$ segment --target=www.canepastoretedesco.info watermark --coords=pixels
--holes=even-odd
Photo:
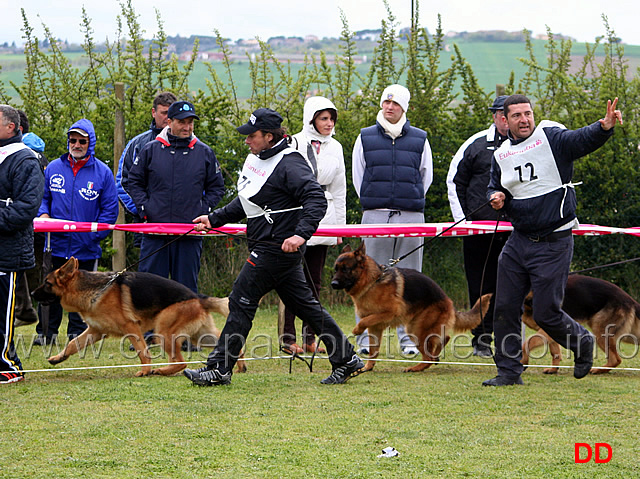
[[[138,358],[138,352],[132,347],[131,335],[118,338],[110,337],[94,342],[90,342],[77,353],[79,357],[97,359],[107,357],[112,360],[116,355],[131,360]],[[23,360],[40,356],[47,358],[62,352],[70,341],[77,341],[63,336],[58,336],[42,346],[34,345],[34,340],[39,336],[35,334],[18,334],[14,339],[14,347],[19,357]],[[243,350],[245,357],[256,358],[268,358],[282,353],[281,346],[284,342],[277,335],[257,334],[247,338]],[[462,333],[451,336],[438,355],[439,360],[465,360],[473,356],[473,348],[471,335]],[[148,352],[151,359],[159,359],[166,356],[165,350],[171,355],[173,348],[178,348],[189,338],[185,336],[175,336],[168,339],[153,333],[144,338],[148,344]],[[397,344],[397,336],[390,332],[384,334],[380,342],[380,351],[378,359],[421,359],[421,354],[403,354]],[[206,359],[217,342],[217,338],[204,336],[195,341],[191,340],[191,347],[181,353],[186,357]],[[631,359],[636,357],[640,350],[640,338],[618,337],[615,343],[621,359]],[[433,351],[434,343],[445,343],[445,335],[430,335],[425,340],[425,351]],[[545,339],[543,346],[529,352],[530,359],[540,359],[549,353],[549,346]],[[321,338],[320,341],[330,354],[336,345],[333,338]],[[598,358],[598,353],[607,356],[606,352],[594,347],[594,358]],[[351,335],[345,337],[352,345],[356,345],[355,337]],[[621,342],[630,343],[623,352],[620,348]],[[243,338],[228,336],[226,342]],[[369,346],[364,349],[371,349],[373,338],[369,337]],[[112,346],[115,341],[119,345],[115,351]],[[413,342],[417,345],[417,338],[413,337]],[[607,340],[605,347],[609,344]]]

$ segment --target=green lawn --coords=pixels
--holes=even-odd
[[[443,361],[465,364],[439,364],[420,374],[402,374],[402,362],[380,362],[374,370],[338,387],[318,384],[329,372],[328,360],[316,359],[312,374],[300,360],[293,363],[290,375],[288,359],[248,361],[248,374],[235,374],[229,387],[207,388],[194,387],[183,376],[134,378],[136,368],[54,371],[66,367],[83,367],[138,363],[129,357],[128,343],[121,346],[117,339],[107,339],[97,359],[90,353],[83,359],[76,356],[55,367],[47,365],[42,347],[22,354],[25,369],[47,368],[47,372],[31,372],[23,383],[4,386],[0,398],[4,419],[0,439],[5,444],[0,478],[152,478],[267,478],[300,477],[348,478],[533,477],[637,477],[640,472],[637,456],[639,372],[622,370],[606,375],[574,380],[571,369],[564,369],[556,376],[544,376],[539,368],[531,368],[523,375],[525,387],[484,388],[479,384],[496,373],[492,361],[469,358],[469,347],[447,348]],[[267,308],[260,310],[250,335],[249,354],[271,355],[265,345],[275,336],[276,310]],[[608,442],[613,450],[613,459],[607,464],[574,464],[574,443]],[[349,306],[331,310],[346,331],[353,327],[353,310]],[[377,458],[385,446],[395,447],[401,454],[394,458]],[[397,344],[393,337],[388,353],[383,346],[383,356],[397,358]],[[28,345],[34,331],[33,327],[19,329]],[[624,359],[622,367],[640,367],[639,359]],[[636,356],[632,347],[624,348],[626,356]],[[595,364],[605,364],[600,350]],[[548,355],[535,363],[549,364]],[[201,353],[193,353],[191,360],[202,359]]]

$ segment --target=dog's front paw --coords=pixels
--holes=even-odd
[[[46,360],[50,363],[50,364],[55,365],[62,362],[66,359],[62,354],[60,354],[51,357]]]
[[[359,322],[354,328],[352,331],[353,334],[358,335],[362,334],[365,330],[367,328],[362,327]]]

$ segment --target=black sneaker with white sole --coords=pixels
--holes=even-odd
[[[232,373],[228,372],[223,374],[217,369],[206,366],[198,369],[184,369],[183,374],[196,385],[205,386],[217,386],[230,384]]]
[[[364,367],[364,363],[358,355],[354,354],[348,362],[334,369],[332,373],[326,378],[321,381],[322,384],[342,384],[346,382],[358,371]]]

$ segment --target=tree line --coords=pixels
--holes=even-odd
[[[88,61],[87,69],[76,68],[57,46],[54,33],[45,26],[43,41],[34,36],[33,27],[22,10],[26,66],[23,84],[13,84],[33,129],[50,146],[46,152],[51,159],[65,152],[63,138],[68,127],[82,116],[94,122],[97,136],[96,156],[108,164],[113,165],[114,112],[119,108],[124,114],[127,140],[149,127],[151,102],[158,91],[167,90],[194,103],[200,117],[195,134],[214,148],[224,174],[227,191],[223,204],[235,197],[235,180],[248,151],[234,127],[245,123],[251,111],[259,107],[269,107],[281,113],[290,134],[301,131],[304,100],[311,94],[327,96],[338,108],[336,139],[343,144],[349,185],[352,148],[360,129],[375,123],[381,91],[391,83],[405,83],[412,95],[407,116],[411,124],[427,131],[433,154],[434,180],[428,192],[425,210],[426,222],[451,221],[445,179],[452,156],[468,137],[491,124],[489,109],[496,92],[482,90],[473,71],[455,44],[450,59],[443,61],[444,35],[441,25],[431,35],[421,25],[417,8],[409,32],[399,35],[395,18],[386,1],[387,15],[381,22],[380,38],[365,75],[355,70],[356,43],[346,17],[341,15],[342,29],[339,52],[331,62],[323,52],[307,55],[302,69],[293,74],[289,63],[277,59],[268,43],[259,40],[259,53],[247,59],[252,87],[249,98],[238,97],[229,48],[216,30],[225,74],[219,75],[210,63],[206,90],[191,91],[188,76],[193,70],[199,46],[196,40],[188,62],[180,62],[169,50],[162,18],[157,13],[157,30],[151,42],[145,39],[131,0],[121,2],[115,40],[97,51],[89,16],[82,10],[83,51]],[[606,35],[587,47],[587,54],[576,61],[570,39],[556,39],[549,30],[545,58],[535,58],[530,32],[523,30],[528,56],[520,60],[528,67],[521,79],[508,71],[504,71],[504,94],[522,93],[532,98],[536,120],[553,119],[573,130],[604,117],[606,100],[618,96],[625,123],[604,147],[576,162],[574,180],[584,182],[578,189],[578,217],[582,222],[614,226],[640,225],[639,149],[640,75],[630,75],[623,48],[604,15]],[[203,257],[204,291],[211,293],[228,292],[246,249],[238,240],[213,240],[207,243]],[[452,238],[429,243],[424,271],[438,281],[459,303],[466,299],[460,242]],[[579,269],[640,256],[636,238],[613,236],[577,239],[573,267]],[[633,280],[638,271],[636,262],[597,271],[596,275],[613,281],[637,296],[640,290]],[[359,223],[361,210],[354,188],[348,189],[348,223]],[[118,100],[113,92],[115,82],[125,83],[125,101]],[[7,104],[6,85],[0,84],[0,97]]]

